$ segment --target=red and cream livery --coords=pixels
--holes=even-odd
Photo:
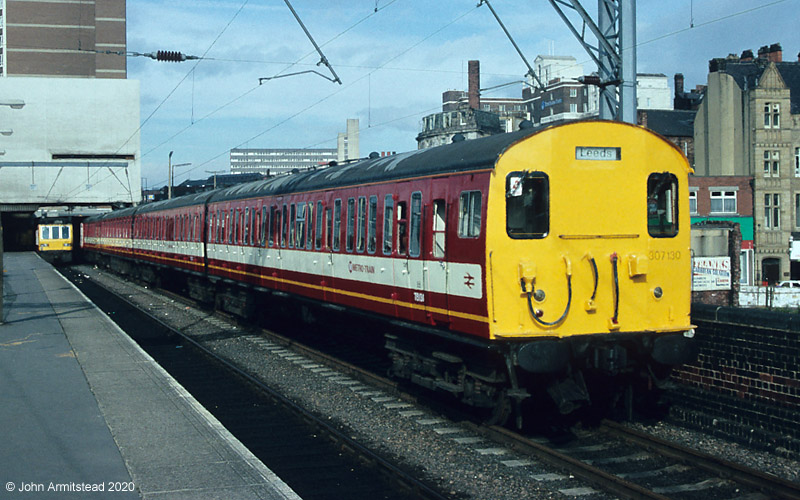
[[[611,122],[592,121],[518,132],[288,175],[118,211],[84,221],[83,248],[93,254],[113,256],[115,262],[142,262],[184,271],[190,291],[204,288],[216,294],[233,282],[259,301],[273,293],[360,311],[411,325],[406,336],[389,335],[387,344],[397,375],[454,394],[469,404],[502,408],[529,398],[535,389],[546,389],[563,412],[589,401],[592,383],[624,389],[638,380],[665,377],[669,368],[691,356],[689,311],[690,267],[687,176],[690,170],[683,155],[667,141],[642,128]],[[134,266],[141,275],[154,267]]]

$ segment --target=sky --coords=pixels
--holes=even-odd
[[[159,187],[167,183],[168,155],[173,150],[172,164],[191,164],[175,168],[175,183],[229,171],[229,151],[233,148],[336,148],[337,133],[345,131],[347,118],[360,119],[360,151],[362,158],[372,151],[407,151],[415,149],[422,117],[441,111],[442,91],[467,89],[467,61],[480,60],[482,89],[522,80],[528,70],[486,5],[473,0],[289,0],[343,83],[332,83],[329,69],[318,64],[320,57],[283,0],[131,0],[127,2],[127,47],[130,52],[149,53],[164,49],[202,58],[179,63],[159,62],[146,57],[128,56],[128,78],[140,81],[141,160],[143,187]],[[672,86],[674,73],[684,73],[686,89],[706,82],[709,59],[777,43],[782,44],[784,61],[796,61],[800,50],[800,0],[638,0],[637,5],[637,72],[664,73]],[[548,0],[490,0],[494,8],[531,65],[538,54],[574,56],[587,75],[597,68]],[[521,97],[522,83],[483,93],[487,97]],[[581,0],[587,11],[596,19],[597,1]],[[259,79],[310,70],[319,72],[273,78],[259,83]]]

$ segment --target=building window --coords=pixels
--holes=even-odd
[[[794,166],[795,170],[795,177],[800,177],[800,148],[795,148],[795,162]]]
[[[710,194],[710,203],[711,213],[726,214],[733,214],[737,213],[737,195],[736,191],[716,191],[712,190]]]
[[[764,106],[764,128],[780,128],[780,104],[767,102]]]
[[[763,154],[764,177],[779,177],[779,151],[775,150],[765,150]]]
[[[795,194],[795,227],[796,227],[800,228],[800,194]]]
[[[765,229],[770,230],[776,230],[780,228],[780,194],[764,194],[765,216]]]
[[[575,88],[571,88],[570,91],[569,96],[572,97],[577,97],[577,89]]]
[[[690,214],[692,215],[696,215],[697,213],[697,191],[690,191],[689,194],[689,206]]]

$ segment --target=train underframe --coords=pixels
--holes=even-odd
[[[487,422],[501,425],[513,420],[517,427],[522,427],[523,417],[537,425],[541,417],[548,418],[592,412],[605,416],[611,410],[630,420],[637,403],[644,410],[652,409],[662,390],[669,386],[672,367],[689,361],[695,356],[693,342],[683,333],[661,334],[646,333],[585,335],[559,339],[555,338],[490,341],[470,338],[438,329],[355,312],[359,315],[373,317],[385,332],[383,345],[391,361],[390,375],[440,393],[445,393],[466,405],[484,410]],[[338,314],[347,311],[344,307],[291,296],[287,293],[247,286],[224,279],[152,265],[144,265],[122,258],[93,254],[97,263],[155,286],[176,289],[207,305],[243,318],[252,318],[263,309],[261,301],[268,298],[284,301],[277,309],[308,324],[332,312]]]
[[[512,417],[517,427],[522,427],[523,418],[591,413],[596,416],[607,416],[611,411],[625,419],[631,419],[635,409],[653,413],[658,406],[661,391],[670,386],[671,368],[694,358],[693,342],[682,333],[654,335],[646,334],[584,335],[569,338],[498,342],[482,347],[474,345],[458,345],[451,342],[432,342],[430,337],[421,338],[412,332],[402,337],[394,334],[386,335],[386,345],[393,363],[391,374],[430,389],[448,393],[465,404],[489,410],[491,423],[503,424]]]

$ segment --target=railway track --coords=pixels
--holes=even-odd
[[[389,500],[446,498],[438,490],[388,459],[363,446],[349,436],[345,430],[333,425],[324,417],[308,411],[217,354],[156,315],[142,310],[134,303],[111,289],[101,287],[93,280],[83,280],[75,273],[67,271],[67,277],[105,311],[113,311],[113,319],[249,449],[304,499],[377,498]]]
[[[528,454],[566,471],[603,490],[622,498],[658,500],[691,498],[748,499],[800,499],[800,485],[732,462],[645,434],[615,422],[604,421],[598,429],[585,432],[575,442],[560,444],[529,438],[500,427],[485,427],[478,430],[516,450]]]
[[[450,428],[459,427],[478,437],[460,438],[464,446],[481,446],[487,451],[486,442],[494,443],[498,450],[506,448],[522,459],[502,461],[510,467],[525,467],[529,464],[546,463],[551,471],[528,475],[568,497],[592,499],[610,498],[683,499],[695,498],[714,499],[745,498],[751,500],[773,498],[800,499],[800,485],[655,438],[612,422],[605,422],[597,429],[580,431],[576,438],[566,443],[553,441],[539,437],[527,437],[499,427],[485,426],[464,420],[463,415],[450,413]],[[396,383],[376,374],[370,360],[357,367],[359,360],[342,361],[335,352],[324,352],[301,344],[289,337],[267,332],[257,334],[240,332],[241,338],[266,354],[292,360],[316,370],[334,370],[336,377],[398,395],[400,390]],[[392,403],[402,408],[422,397],[418,395],[400,395],[401,403]],[[347,447],[358,449],[361,445],[347,438]],[[242,371],[229,361],[224,361],[232,371]],[[578,478],[582,484],[576,486],[572,478]],[[248,377],[248,373],[240,373],[240,377]],[[183,300],[174,295],[173,300]]]

